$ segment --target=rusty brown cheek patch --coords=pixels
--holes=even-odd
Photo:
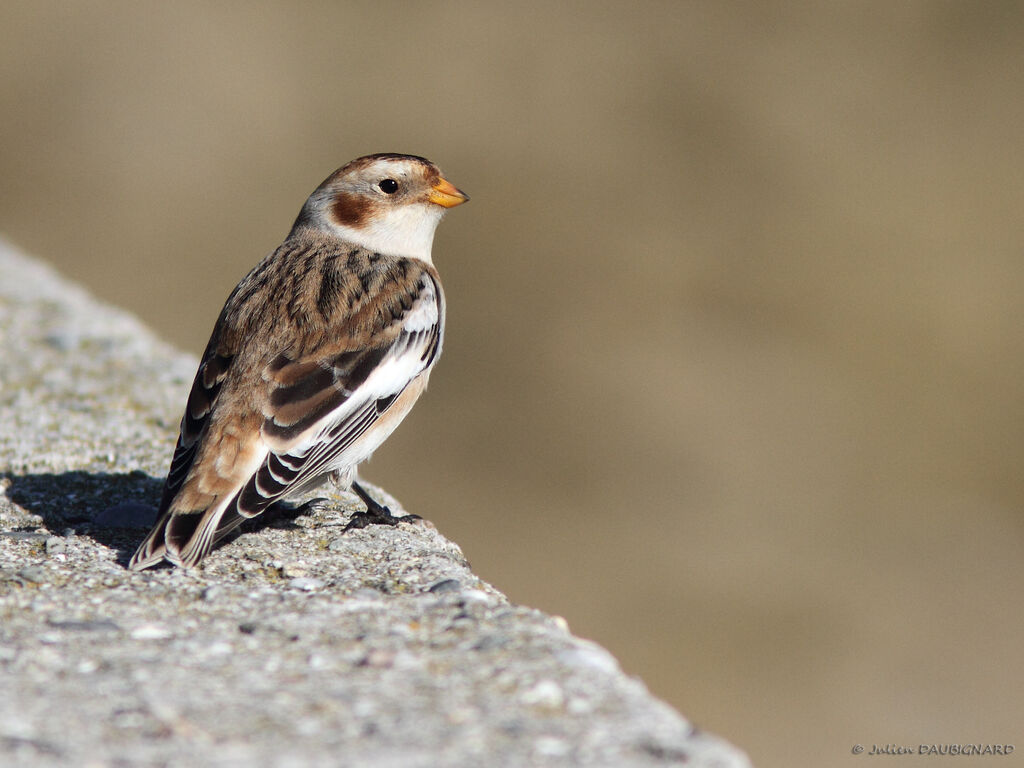
[[[331,210],[336,223],[347,226],[356,226],[366,221],[370,215],[370,209],[365,200],[346,193],[339,193],[331,206]]]

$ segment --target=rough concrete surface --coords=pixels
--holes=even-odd
[[[163,569],[131,574],[124,566],[152,517],[196,360],[165,345],[128,314],[102,305],[43,265],[0,243],[0,760],[3,766],[497,766],[748,766],[742,752],[696,728],[624,673],[605,649],[570,635],[563,620],[512,603],[473,574],[459,549],[426,522],[341,533],[358,499],[326,489],[329,501],[304,514],[284,512],[257,520],[193,571]],[[378,491],[397,513],[397,501]]]

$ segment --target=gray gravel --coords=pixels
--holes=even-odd
[[[0,241],[0,764],[7,766],[413,766],[748,766],[742,752],[694,727],[622,671],[608,651],[570,635],[563,620],[515,604],[473,574],[460,550],[426,522],[341,533],[349,513],[361,506],[355,497],[326,489],[324,504],[258,519],[194,571],[164,569],[130,574],[124,565],[151,520],[196,360],[164,344],[130,315],[106,306]],[[400,515],[395,499],[374,489]]]

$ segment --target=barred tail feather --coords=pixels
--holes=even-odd
[[[165,530],[166,559],[174,565],[186,567],[194,567],[211,551],[214,545],[242,522],[244,518],[233,510],[237,502],[237,494],[225,497],[204,511],[193,513],[175,513],[169,520]]]
[[[128,566],[130,570],[139,571],[149,568],[160,563],[165,559],[164,530],[166,525],[166,521],[160,521],[149,534],[133,555]]]

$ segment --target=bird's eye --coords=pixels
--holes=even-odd
[[[379,182],[378,187],[385,193],[390,195],[396,192],[400,185],[393,179],[388,178]]]

